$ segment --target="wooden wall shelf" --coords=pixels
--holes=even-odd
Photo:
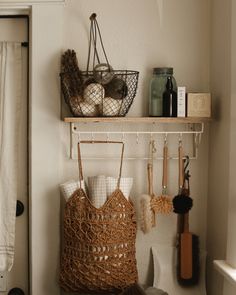
[[[92,139],[96,136],[100,135],[104,137],[104,134],[108,139],[110,135],[120,135],[121,137],[128,136],[136,135],[136,142],[139,142],[139,135],[145,135],[150,137],[158,135],[163,135],[167,137],[167,135],[179,135],[179,140],[182,140],[182,135],[193,135],[193,155],[190,159],[196,159],[198,152],[198,146],[200,142],[202,133],[204,132],[204,123],[207,123],[211,121],[211,118],[194,117],[176,118],[150,117],[65,117],[63,121],[70,124],[70,158],[73,159],[73,137],[77,142],[81,135],[90,135]],[[157,126],[161,124],[172,124],[173,130],[169,130],[166,125],[163,131]],[[151,129],[140,130],[140,124],[153,124]],[[125,125],[128,129],[128,124],[133,124],[131,130],[124,130],[123,128]],[[104,124],[107,124],[106,127],[112,127],[108,130],[100,130],[100,127],[104,127]],[[88,127],[83,124],[88,124],[91,128],[91,130],[84,130],[83,127]],[[115,125],[120,127],[118,131],[113,124],[113,128],[112,125],[113,123],[122,125],[123,126]],[[92,126],[92,124],[98,124],[101,123],[101,126]],[[178,125],[179,124],[182,126],[177,128],[173,125]],[[136,124],[137,128],[133,125]],[[133,127],[137,129],[133,130]],[[147,159],[145,156],[143,159]],[[174,159],[178,159],[176,158],[172,157]]]
[[[135,123],[135,124],[139,123],[143,123],[148,124],[146,123],[155,124],[169,123],[178,124],[191,124],[206,123],[211,121],[211,118],[195,117],[175,118],[153,117],[66,117],[65,119],[64,117],[64,122],[73,123]]]

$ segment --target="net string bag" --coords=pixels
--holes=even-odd
[[[81,141],[78,145],[78,159],[80,188],[76,190],[65,205],[64,214],[64,246],[61,257],[60,276],[59,282],[62,289],[67,292],[87,293],[110,294],[118,294],[127,287],[137,282],[138,278],[135,253],[135,244],[137,227],[134,207],[131,201],[127,200],[119,188],[121,176],[124,150],[124,143],[113,141]],[[115,190],[100,208],[96,208],[91,202],[89,198],[81,186],[84,179],[83,174],[80,146],[83,143],[108,143],[121,144],[122,146],[120,167],[117,185]]]
[[[94,12],[90,17],[90,29],[88,54],[86,71],[80,71],[75,52],[69,50],[64,53],[62,60],[61,87],[65,100],[69,107],[71,112],[75,116],[84,117],[105,116],[103,117],[125,116],[128,112],[132,104],[137,91],[138,80],[139,72],[130,70],[114,70],[108,60],[99,26],[96,18],[97,16]],[[99,48],[105,60],[103,63],[99,55],[98,44],[100,44]]]

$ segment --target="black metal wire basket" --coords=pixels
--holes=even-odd
[[[125,116],[128,112],[132,104],[136,94],[138,82],[139,72],[135,71],[125,70],[97,71],[98,72],[90,71],[79,71],[60,73],[61,81],[61,89],[66,102],[69,107],[72,114],[77,117],[90,117],[105,116],[103,117]],[[106,83],[98,83],[98,79],[100,81],[104,80],[104,77],[108,77]]]
[[[61,87],[65,100],[74,116],[86,117],[103,116],[109,117],[120,116],[125,116],[128,112],[133,102],[137,89],[139,72],[127,70],[113,70],[108,60],[105,50],[95,12],[90,17],[91,22],[90,27],[89,45],[88,52],[87,67],[86,71],[80,71],[75,51],[69,49],[62,55],[61,66],[62,64],[61,83]],[[106,63],[101,63],[97,46],[97,38],[99,38],[103,54],[105,58]],[[92,57],[92,71],[89,70],[91,57]]]

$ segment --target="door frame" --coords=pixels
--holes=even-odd
[[[61,126],[60,113],[60,87],[58,82],[53,75],[60,72],[58,62],[63,46],[63,18],[64,8],[63,1],[49,1],[39,4],[33,4],[32,1],[26,1],[21,5],[18,3],[6,5],[1,1],[0,4],[0,15],[9,15],[16,18],[20,15],[27,15],[29,20],[29,43],[28,52],[29,56],[28,67],[28,176],[29,204],[28,208],[29,226],[29,295],[52,295],[60,294],[60,290],[57,282],[60,245],[60,192],[56,189],[51,193],[52,187],[57,188],[60,181],[60,130]],[[45,170],[43,170],[43,163],[39,159],[41,153],[45,153],[42,158],[44,163],[48,164],[47,170],[50,180],[45,179]],[[45,35],[45,22],[50,24]],[[53,57],[50,67],[48,67],[48,60]],[[54,214],[50,216],[50,210],[53,210]],[[49,165],[52,160],[55,166]],[[45,219],[50,221],[50,228],[48,223]],[[48,249],[49,244],[53,249]],[[47,105],[50,98],[50,106]],[[53,23],[49,21],[53,18]],[[44,74],[48,78],[43,78]],[[52,35],[54,39],[52,43]]]

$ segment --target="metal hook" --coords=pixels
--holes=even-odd
[[[166,147],[167,145],[167,133],[165,133],[164,144]]]
[[[139,144],[139,133],[137,131],[136,136],[136,144]]]
[[[123,131],[122,136],[122,141],[123,143],[125,139],[125,135]]]
[[[91,141],[94,141],[94,135],[92,131],[91,134]]]
[[[198,148],[199,144],[199,134],[197,133],[195,134],[194,135],[194,143],[196,148]]]
[[[189,156],[187,155],[184,160],[184,176],[183,183],[183,187],[185,187],[185,183],[187,180],[188,186],[188,191],[189,189],[189,179],[191,176],[189,172],[190,171],[186,169],[188,168],[190,161]]]
[[[152,153],[156,153],[157,152],[156,143],[155,145],[155,140],[152,140]]]
[[[188,155],[187,155],[184,160],[184,174],[185,174],[188,167],[190,163],[190,159]],[[188,171],[189,173],[189,170]]]
[[[202,144],[201,143],[202,137],[202,133],[198,133],[198,145]]]
[[[150,143],[153,139],[153,133],[150,133]]]
[[[106,134],[107,141],[109,141],[109,139],[110,135],[108,131]]]
[[[182,146],[182,133],[179,133],[179,146]]]

